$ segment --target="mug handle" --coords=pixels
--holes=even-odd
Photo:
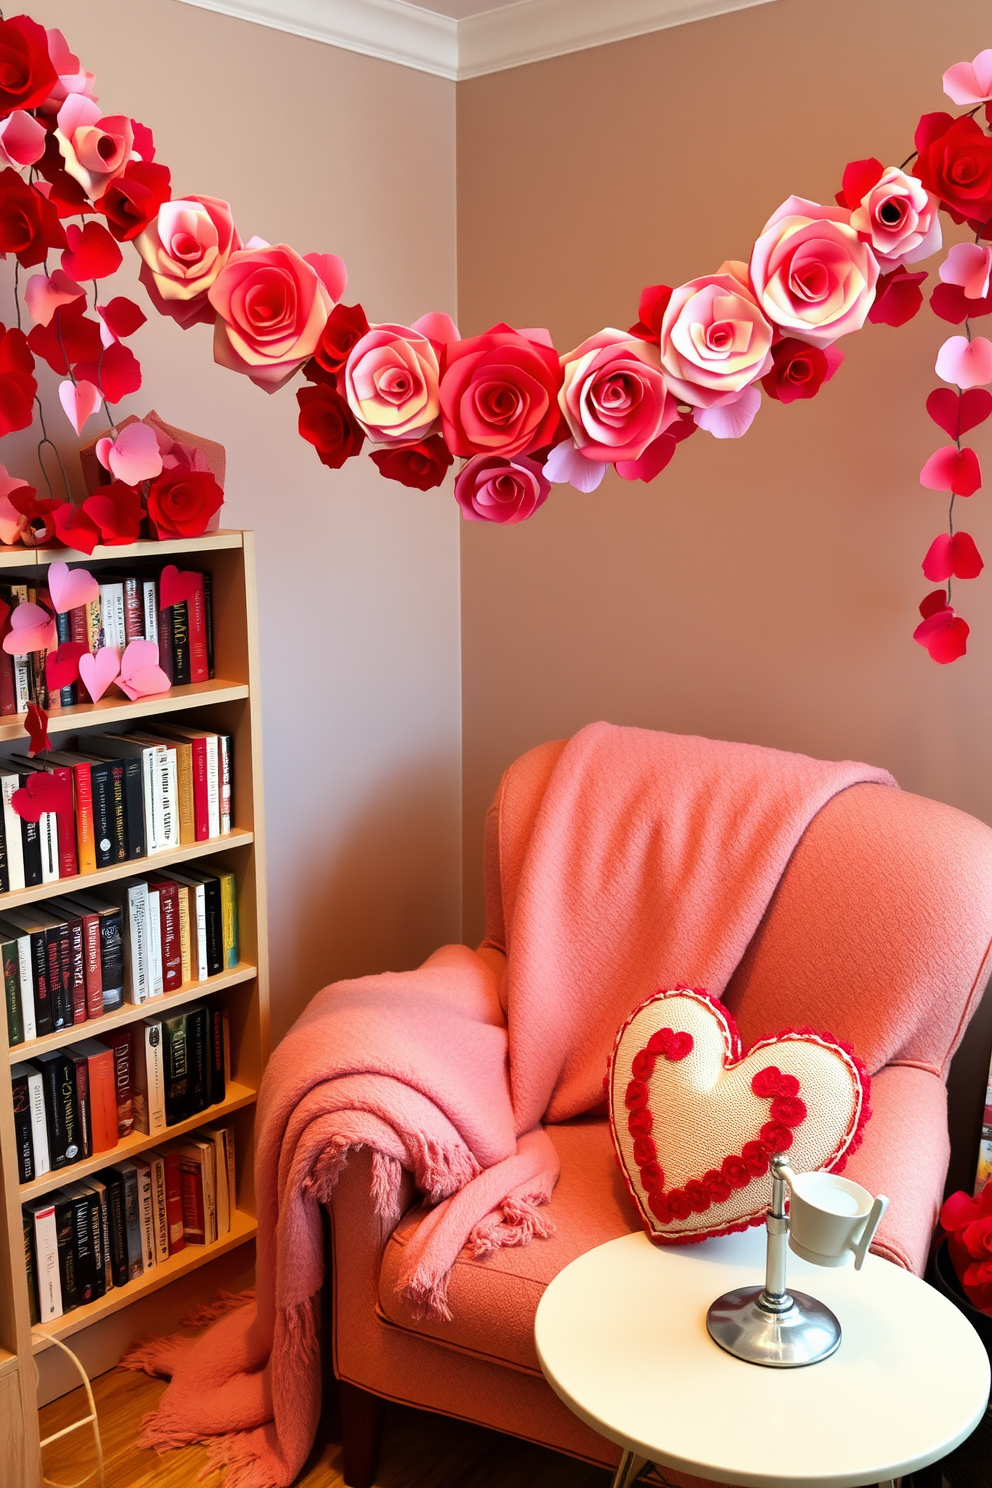
[[[889,1204],[889,1198],[880,1195],[876,1197],[857,1245],[854,1249],[855,1259],[855,1270],[861,1270],[870,1245],[880,1222]]]

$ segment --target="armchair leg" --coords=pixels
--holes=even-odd
[[[343,1459],[343,1475],[346,1488],[373,1488],[377,1465],[381,1423],[381,1403],[380,1398],[347,1382],[339,1381]]]

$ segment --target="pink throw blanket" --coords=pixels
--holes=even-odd
[[[373,1204],[387,1223],[396,1223],[402,1169],[435,1206],[408,1248],[404,1286],[415,1305],[444,1314],[448,1272],[464,1246],[477,1256],[550,1232],[542,1211],[557,1178],[557,1158],[540,1122],[564,1120],[600,1104],[606,1056],[617,1027],[636,1004],[656,988],[683,980],[721,994],[764,914],[794,848],[811,819],[836,792],[864,780],[894,785],[887,773],[863,765],[826,762],[760,748],[595,724],[566,743],[544,793],[516,888],[505,960],[496,950],[446,946],[415,971],[338,983],[321,991],[271,1057],[258,1098],[255,1179],[259,1208],[257,1299],[230,1312],[201,1337],[154,1340],[131,1350],[124,1363],[172,1378],[158,1409],[146,1420],[143,1441],[160,1449],[205,1440],[214,1462],[230,1465],[227,1488],[289,1488],[312,1446],[320,1410],[319,1312],[324,1263],[320,1214],[351,1149],[373,1149]]]

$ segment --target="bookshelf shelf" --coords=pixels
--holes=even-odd
[[[249,1215],[236,1210],[232,1217],[231,1230],[217,1242],[202,1246],[189,1246],[155,1267],[151,1272],[121,1288],[113,1288],[97,1301],[77,1308],[51,1323],[34,1325],[33,1331],[33,1351],[37,1354],[50,1347],[52,1338],[64,1339],[127,1306],[136,1299],[153,1293],[175,1280],[254,1238],[257,1232],[257,1221]]]
[[[39,1055],[78,1041],[82,1038],[100,1038],[111,1030],[152,1015],[168,1016],[177,1006],[253,980],[257,974],[256,966],[241,962],[238,966],[201,981],[187,983],[174,991],[138,1004],[127,1003],[119,1009],[79,1024],[74,1024],[53,1033],[9,1047],[6,1052],[11,1064],[29,1061]]]
[[[233,743],[232,832],[90,873],[0,894],[0,916],[15,908],[81,892],[99,892],[103,885],[201,860],[215,861],[236,875],[240,962],[211,978],[14,1046],[7,1046],[5,1020],[0,1012],[0,1047],[6,1068],[83,1040],[102,1037],[150,1016],[162,1017],[202,999],[223,1010],[230,1033],[231,1072],[224,1101],[155,1134],[133,1133],[113,1148],[22,1185],[18,1183],[17,1139],[9,1081],[0,1090],[0,1375],[0,1421],[13,1410],[23,1472],[2,1474],[4,1487],[37,1488],[41,1481],[35,1355],[44,1381],[56,1340],[78,1335],[73,1347],[94,1351],[103,1369],[113,1366],[128,1343],[154,1326],[155,1301],[136,1310],[132,1304],[160,1293],[164,1322],[170,1284],[251,1241],[256,1232],[254,1187],[254,1105],[268,1055],[268,987],[257,634],[253,535],[224,529],[200,538],[96,548],[91,556],[62,548],[29,549],[0,547],[0,576],[10,583],[16,573],[40,582],[50,561],[82,563],[123,579],[167,563],[211,572],[215,678],[132,703],[120,696],[49,712],[49,732],[57,749],[65,735],[96,727],[108,731],[154,717],[225,733]],[[188,1246],[134,1281],[51,1322],[31,1326],[21,1205],[218,1120],[234,1128],[237,1179],[231,1231],[211,1246]],[[23,715],[0,716],[0,768],[9,754],[27,750]]]
[[[49,736],[98,726],[103,729],[149,717],[156,717],[177,711],[243,699],[249,696],[249,686],[236,682],[216,679],[208,682],[173,687],[168,694],[150,697],[133,703],[117,697],[104,696],[96,703],[81,704],[63,708],[53,707],[49,713]],[[26,743],[28,739],[24,726],[25,714],[7,715],[8,721],[0,724],[0,742]]]
[[[257,1092],[232,1080],[224,1101],[211,1106],[182,1122],[165,1128],[154,1134],[136,1133],[119,1141],[116,1147],[46,1174],[32,1183],[18,1185],[18,1199],[22,1204],[87,1176],[101,1169],[184,1134],[253,1103]]]
[[[254,839],[252,831],[233,829],[230,833],[167,852],[153,853],[142,859],[133,860],[90,874],[61,878],[51,883],[35,885],[27,888],[0,894],[0,917],[7,909],[49,898],[95,890],[103,883],[155,871],[208,855],[251,844]]]

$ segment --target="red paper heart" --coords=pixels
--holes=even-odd
[[[159,606],[163,609],[185,602],[192,598],[198,590],[201,575],[188,571],[180,572],[176,566],[170,564],[163,568],[159,582]]]
[[[51,743],[48,737],[48,714],[35,703],[30,703],[27,708],[25,722],[25,729],[30,739],[29,756],[34,756],[47,750],[51,750]]]
[[[73,369],[77,379],[87,380],[100,389],[107,402],[115,403],[125,396],[138,391],[142,384],[140,365],[132,352],[119,341],[115,341],[92,360],[77,363]]]
[[[72,224],[66,226],[66,236],[69,247],[62,253],[62,268],[71,277],[81,282],[104,277],[116,272],[123,260],[122,251],[106,228],[98,222],[90,221],[81,228]]]
[[[53,692],[70,685],[79,678],[79,658],[89,650],[85,642],[69,642],[61,643],[57,650],[48,652],[46,659],[46,679],[49,690]]]
[[[67,810],[71,805],[72,788],[70,783],[46,771],[40,771],[27,777],[26,785],[13,793],[11,803],[14,810],[23,820],[38,822],[43,813]]]
[[[992,413],[992,394],[981,388],[966,389],[960,396],[950,388],[933,389],[927,400],[926,405],[928,415],[952,438],[957,438],[986,420]]]

